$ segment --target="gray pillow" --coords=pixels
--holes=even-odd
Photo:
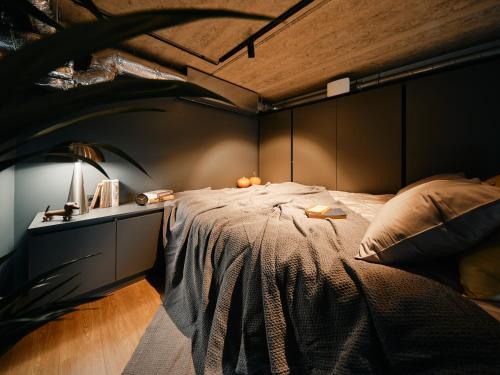
[[[484,238],[500,225],[500,188],[471,182],[467,180],[436,180],[421,184],[396,196],[385,204],[370,225],[361,243],[357,258],[372,262],[391,264],[419,262],[464,251]]]

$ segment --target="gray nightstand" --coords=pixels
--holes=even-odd
[[[67,277],[78,274],[76,278],[55,293],[59,297],[78,287],[64,298],[79,296],[94,291],[102,291],[111,289],[143,275],[152,268],[156,258],[164,203],[142,206],[132,203],[116,207],[95,209],[86,214],[74,217],[69,221],[62,221],[62,218],[55,218],[51,221],[43,222],[43,213],[38,213],[28,228],[29,275],[30,279],[67,261],[90,254],[99,253],[99,255],[77,262],[61,271]]]

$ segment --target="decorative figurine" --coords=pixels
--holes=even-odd
[[[50,206],[47,206],[43,217],[43,221],[50,221],[55,216],[62,216],[63,221],[69,221],[71,218],[73,214],[73,210],[78,209],[80,209],[79,203],[75,202],[67,202],[64,206],[64,208],[62,209],[55,210],[49,211]]]

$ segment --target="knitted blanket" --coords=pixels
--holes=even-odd
[[[478,307],[450,288],[425,276],[425,271],[414,272],[353,259],[369,222],[344,206],[348,219],[335,220],[307,219],[303,209],[318,204],[343,206],[334,201],[324,188],[285,183],[256,186],[247,189],[197,190],[179,194],[176,200],[165,205],[164,240],[166,244],[167,285],[164,302],[167,312],[180,330],[192,339],[192,356],[197,374],[260,374],[429,373],[497,373],[500,366],[500,324]]]

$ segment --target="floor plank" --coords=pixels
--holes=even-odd
[[[0,373],[15,375],[82,375],[93,374],[113,375],[121,373],[138,343],[147,326],[161,302],[160,295],[145,279],[117,291],[104,299],[82,306],[79,311],[66,316],[64,320],[46,324],[21,340],[15,347],[0,359]]]

